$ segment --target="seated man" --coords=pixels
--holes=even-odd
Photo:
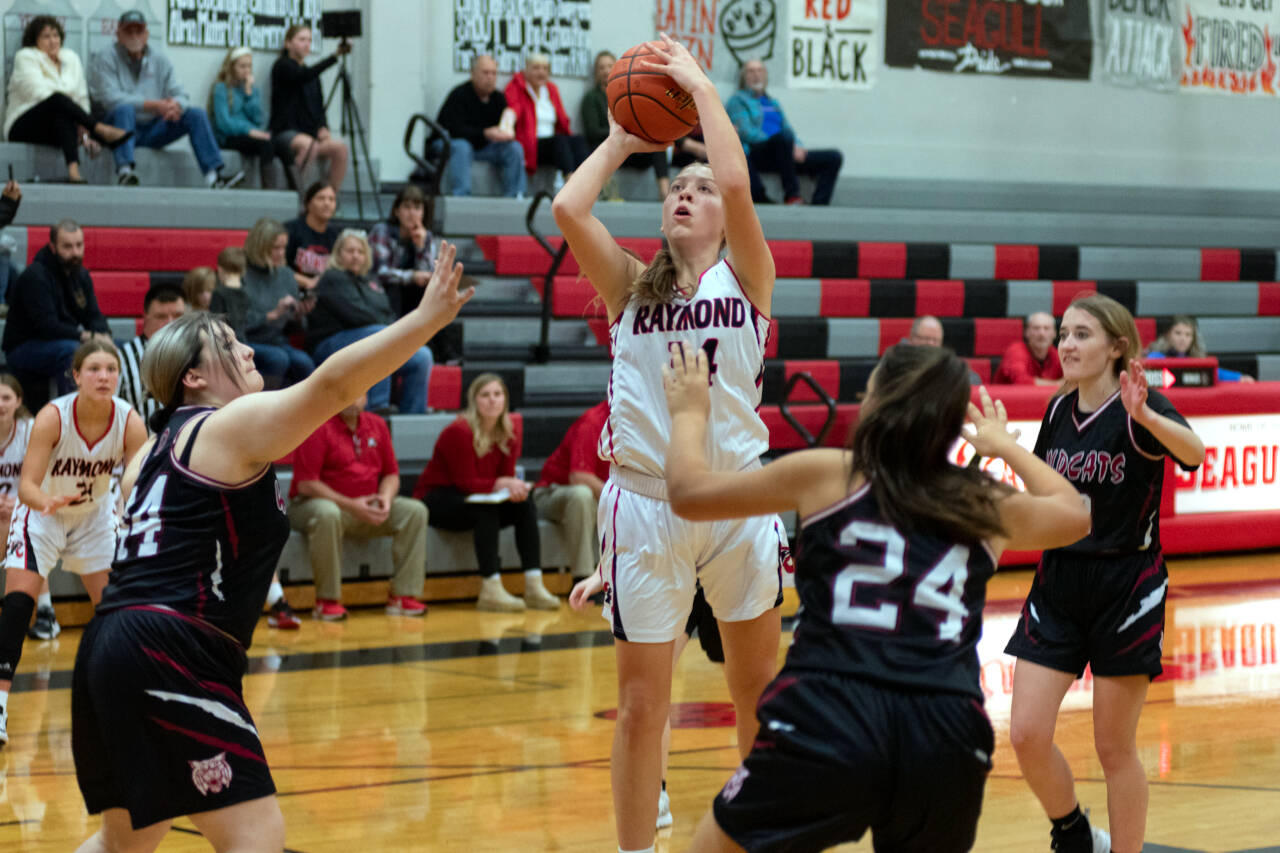
[[[50,243],[38,252],[32,261],[10,286],[7,296],[9,307],[2,345],[8,365],[16,372],[56,381],[59,395],[76,391],[70,372],[73,355],[80,345],[97,336],[110,343],[109,326],[98,306],[90,273],[83,268],[84,234],[78,223],[68,219],[50,227]],[[33,411],[45,402],[41,388],[27,387],[27,402]]]
[[[141,373],[141,364],[147,340],[160,330],[184,314],[186,310],[186,302],[182,290],[176,285],[162,283],[151,286],[144,298],[144,312],[141,334],[132,339],[118,345],[121,361],[120,381],[117,396],[129,403],[141,416],[148,429],[150,416],[160,407],[145,386]]]
[[[759,175],[761,171],[778,172],[782,180],[784,200],[787,204],[803,204],[797,175],[810,175],[816,177],[816,186],[810,204],[825,205],[830,203],[843,158],[841,152],[835,149],[807,150],[800,144],[779,103],[766,93],[768,71],[761,60],[751,60],[742,66],[739,76],[739,90],[732,95],[727,104],[727,111],[743,143],[748,159],[753,200],[757,203],[769,202]]]
[[[594,571],[599,558],[596,531],[596,513],[601,492],[609,475],[609,463],[599,458],[597,447],[601,432],[608,417],[608,402],[603,401],[587,411],[572,424],[561,443],[543,465],[540,478],[533,491],[533,500],[540,516],[560,525],[563,531],[574,579],[587,578]]]
[[[387,425],[380,417],[364,411],[364,396],[322,425],[294,452],[288,516],[294,530],[305,533],[316,590],[315,618],[327,621],[345,620],[347,612],[341,603],[342,536],[361,538],[392,535],[394,571],[385,612],[392,615],[423,616],[428,608],[418,600],[424,584],[428,511],[421,502],[399,496],[400,481],[396,459]]]
[[[913,322],[905,342],[915,346],[930,346],[939,347],[943,346],[944,334],[942,323],[938,318],[931,315],[924,315],[916,318]],[[969,375],[970,385],[978,385],[982,384],[981,378],[978,373],[970,368]]]
[[[502,123],[507,104],[504,93],[497,91],[498,68],[494,59],[487,55],[478,55],[472,60],[470,80],[454,88],[445,99],[438,115],[438,121],[451,135],[449,160],[446,168],[448,191],[451,195],[466,196],[471,194],[471,165],[476,159],[493,164],[499,171],[503,196],[508,197],[523,197],[527,183],[523,150],[516,140],[514,131]]]
[[[224,164],[206,112],[202,109],[190,106],[188,93],[176,78],[173,65],[169,58],[148,45],[149,30],[143,12],[132,10],[122,14],[118,22],[117,43],[91,56],[89,79],[90,93],[96,109],[106,110],[105,123],[136,134],[113,151],[120,185],[137,185],[139,181],[134,168],[135,145],[152,148],[162,148],[184,136],[189,136],[196,159],[208,185],[213,188],[233,187],[244,179],[243,170],[226,179],[220,173]]]
[[[993,384],[1058,385],[1064,376],[1058,353],[1055,346],[1056,326],[1053,316],[1046,312],[1035,312],[1026,317],[1024,325],[1024,340],[1011,343],[1004,353],[999,367],[993,378]]]

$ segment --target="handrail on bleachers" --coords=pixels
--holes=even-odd
[[[530,234],[551,258],[551,265],[545,276],[545,290],[542,304],[539,341],[534,347],[533,362],[537,364],[547,364],[550,360],[550,346],[549,341],[550,327],[553,311],[553,298],[555,278],[569,250],[569,244],[567,240],[562,241],[559,250],[555,249],[534,224],[537,211],[543,199],[552,200],[552,195],[541,189],[533,198],[526,212],[526,228]]]

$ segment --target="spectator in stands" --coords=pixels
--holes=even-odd
[[[90,114],[90,102],[82,64],[77,54],[64,46],[65,30],[55,16],[39,15],[32,18],[23,31],[21,47],[15,54],[9,82],[4,132],[9,141],[55,146],[62,150],[71,183],[86,183],[79,169],[79,142],[84,139],[86,146],[102,144],[112,148],[118,147],[132,134],[128,131],[95,121]]]
[[[342,40],[332,55],[310,67],[304,61],[311,51],[312,35],[310,27],[304,24],[294,24],[287,29],[281,54],[272,67],[271,113],[269,126],[278,156],[292,162],[298,174],[297,185],[302,183],[301,176],[316,157],[327,158],[329,165],[326,182],[337,191],[344,181],[349,155],[348,145],[329,131],[319,77],[352,49],[350,43]]]
[[[584,94],[580,108],[585,140],[592,151],[609,136],[608,109],[606,88],[609,75],[617,59],[611,52],[602,51],[596,55],[594,66],[595,85]],[[635,169],[653,168],[659,199],[665,199],[670,183],[666,149],[655,152],[630,155],[621,165],[626,168]],[[606,196],[615,197],[617,192],[610,194],[606,183]]]
[[[174,285],[161,283],[150,286],[144,298],[144,311],[141,333],[132,339],[118,345],[120,360],[120,372],[117,396],[129,403],[141,416],[144,424],[150,431],[150,416],[160,408],[143,382],[141,365],[147,341],[157,332],[185,313],[187,305],[182,289]]]
[[[0,194],[0,228],[7,227],[16,218],[16,214],[20,205],[22,194],[20,186],[15,180],[10,179],[5,184],[3,190]]]
[[[293,269],[298,286],[307,290],[314,288],[319,277],[327,269],[331,252],[340,230],[331,224],[337,205],[337,196],[332,187],[324,182],[316,182],[307,187],[303,199],[303,207],[300,216],[285,223],[288,236],[286,259],[288,266]]]
[[[769,203],[759,172],[777,172],[782,180],[785,204],[803,204],[797,175],[811,175],[817,183],[810,203],[824,206],[830,203],[843,158],[841,152],[835,149],[808,150],[801,145],[780,104],[767,94],[768,72],[762,60],[749,60],[739,71],[739,90],[732,95],[727,104],[727,111],[743,143],[749,164],[753,199],[756,203]]]
[[[252,51],[247,47],[236,47],[229,50],[220,68],[210,96],[210,112],[213,116],[214,135],[220,148],[238,151],[243,155],[258,159],[262,188],[275,188],[277,184],[273,161],[275,153],[270,134],[264,128],[264,113],[260,88],[255,86]],[[280,158],[287,174],[293,160],[287,155]]]
[[[93,55],[90,68],[90,92],[95,103],[106,112],[106,124],[136,133],[135,137],[124,139],[114,152],[119,184],[136,186],[139,182],[134,166],[134,146],[162,148],[184,136],[189,137],[194,154],[208,186],[219,189],[234,186],[244,179],[242,170],[229,177],[222,177],[223,161],[207,115],[202,109],[190,106],[188,94],[177,78],[170,58],[148,45],[149,32],[143,12],[132,10],[120,15],[115,44]]]
[[[584,138],[571,133],[570,121],[564,109],[558,89],[550,79],[550,59],[546,54],[532,53],[527,56],[525,69],[513,75],[504,92],[508,106],[514,112],[516,137],[524,151],[525,171],[530,174],[534,173],[539,165],[552,165],[567,178],[589,155],[590,151]]]
[[[7,296],[9,285],[18,277],[18,272],[11,259],[13,251],[17,248],[16,243],[9,235],[0,235],[0,318],[7,313]],[[21,201],[21,188],[15,180],[8,180],[0,193],[0,229],[7,227],[15,217]]]
[[[392,536],[394,569],[385,611],[391,615],[424,616],[428,608],[418,600],[424,584],[428,511],[420,501],[399,496],[400,482],[398,465],[387,425],[380,417],[364,411],[366,400],[364,396],[321,425],[294,453],[288,516],[293,529],[305,534],[316,589],[315,618],[327,621],[344,620],[348,614],[341,602],[342,542],[344,537],[363,539],[379,536]]]
[[[227,314],[229,326],[237,332],[237,338],[245,342],[255,351],[255,363],[268,388],[287,386],[307,377],[314,369],[314,363],[307,353],[292,346],[286,333],[291,328],[300,328],[303,319],[315,306],[314,296],[301,293],[292,272],[285,263],[287,236],[284,226],[276,220],[265,218],[256,222],[247,236],[244,249],[246,262],[241,298],[235,299],[242,307],[223,307],[223,301],[236,292],[231,288],[218,288],[211,302],[211,311]],[[240,337],[237,322],[242,322],[245,335]]]
[[[1146,358],[1203,358],[1207,356],[1207,348],[1199,331],[1197,319],[1188,315],[1179,315],[1174,317],[1170,326],[1151,346],[1147,354]],[[1236,371],[1229,370],[1219,367],[1217,374],[1217,382],[1255,382],[1254,378]]]
[[[912,345],[939,347],[943,346],[944,334],[942,325],[939,319],[931,315],[925,315],[916,318],[913,322],[905,342]],[[979,385],[983,383],[978,373],[970,368],[969,377],[970,385]]]
[[[98,305],[91,276],[83,267],[84,233],[76,222],[66,219],[50,227],[50,243],[41,249],[11,287],[8,296],[9,311],[5,325],[2,346],[9,367],[17,373],[55,379],[59,395],[76,391],[70,372],[72,357],[81,344],[97,337],[110,343],[109,326]],[[27,385],[28,396],[34,405],[40,395],[37,388]]]
[[[414,497],[425,500],[433,527],[457,531],[471,530],[482,584],[476,608],[488,611],[513,612],[529,608],[553,610],[559,608],[560,600],[545,589],[539,564],[541,552],[536,507],[529,499],[530,485],[515,476],[515,463],[522,453],[522,433],[509,413],[509,396],[504,381],[494,373],[482,373],[468,386],[466,410],[439,435],[430,462],[415,486]],[[525,575],[524,601],[506,592],[499,573],[499,530],[507,525],[515,528],[516,543]],[[468,500],[472,495],[482,499],[478,502]]]
[[[1024,340],[1011,343],[1004,353],[999,367],[993,379],[993,384],[1013,384],[1057,386],[1062,380],[1063,372],[1056,346],[1056,325],[1053,316],[1046,312],[1035,312],[1027,316],[1024,325]]]
[[[676,141],[673,145],[674,150],[672,156],[671,163],[672,167],[678,170],[694,162],[708,162],[707,151],[700,123],[690,130],[689,134]]]
[[[200,266],[192,269],[183,278],[181,289],[186,305],[192,310],[208,310],[212,295],[218,284],[218,275],[212,268],[205,266]],[[243,249],[237,249],[241,254],[240,274],[243,272]]]
[[[307,343],[317,363],[322,363],[337,350],[380,331],[395,320],[386,292],[378,280],[370,277],[371,252],[365,232],[347,228],[338,237],[326,271],[315,288],[315,308],[308,318]],[[427,384],[433,363],[431,351],[424,345],[395,374],[374,385],[367,394],[370,407],[377,413],[394,411],[391,405],[392,378],[401,381],[400,411],[413,414],[425,413]]]
[[[490,55],[478,55],[472,59],[470,80],[454,88],[446,98],[436,120],[450,135],[450,157],[446,167],[447,191],[456,196],[471,195],[471,164],[475,160],[491,163],[499,172],[503,197],[523,197],[528,183],[524,168],[524,153],[512,127],[514,113],[504,125],[503,119],[508,107],[505,95],[497,90],[498,66]]]
[[[425,223],[426,197],[422,190],[414,184],[407,184],[395,197],[390,215],[386,221],[376,223],[368,234],[373,256],[373,274],[385,289],[395,316],[402,316],[418,305],[433,268],[432,234]]]
[[[603,401],[587,411],[572,424],[561,443],[543,465],[540,478],[533,490],[533,500],[540,516],[561,525],[574,579],[581,579],[591,575],[599,559],[598,540],[596,536],[596,515],[599,498],[609,474],[609,463],[599,458],[597,447],[602,429],[608,417],[608,402]]]

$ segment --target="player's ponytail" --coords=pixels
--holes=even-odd
[[[874,384],[847,445],[852,452],[851,474],[860,473],[867,480],[882,514],[903,533],[919,531],[971,545],[1004,534],[997,503],[1011,488],[977,470],[957,467],[948,457],[963,425],[970,398],[967,364],[945,348],[899,344],[889,349],[873,373]]]

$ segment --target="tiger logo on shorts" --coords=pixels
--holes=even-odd
[[[192,769],[192,782],[202,795],[216,794],[229,787],[232,777],[232,771],[226,759],[226,752],[221,752],[213,757],[202,761],[193,760],[188,762]]]

